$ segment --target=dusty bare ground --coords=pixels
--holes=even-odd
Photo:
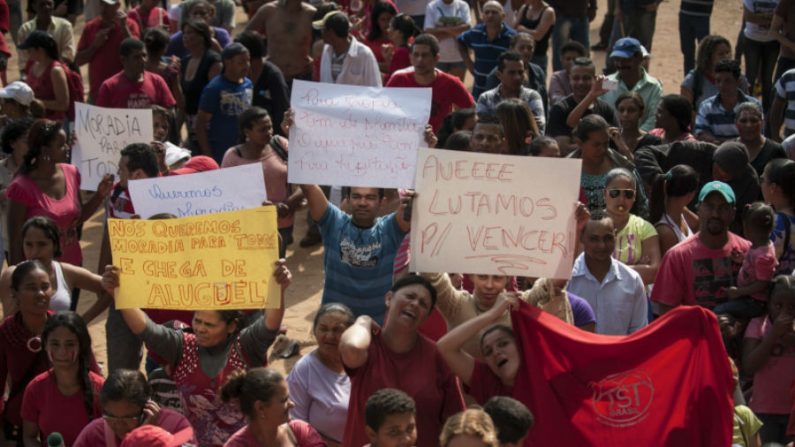
[[[311,342],[310,326],[313,315],[319,304],[323,278],[322,267],[322,248],[301,249],[297,242],[305,234],[305,211],[301,211],[296,221],[295,242],[288,250],[288,264],[293,273],[294,280],[287,294],[287,310],[284,323],[291,338]],[[682,59],[679,47],[678,24],[679,0],[664,0],[659,10],[651,63],[651,73],[662,81],[666,93],[678,93],[682,77]],[[722,34],[735,43],[741,22],[741,2],[737,0],[716,0],[712,20],[713,33]],[[85,266],[92,270],[97,268],[98,247],[101,235],[101,221],[98,215],[85,225],[82,242],[85,258]],[[102,365],[106,357],[105,320],[104,314],[90,325],[95,352]],[[598,40],[598,28],[601,23],[606,0],[599,0],[599,14],[591,26],[591,43]],[[297,360],[297,356],[289,359],[273,361],[272,366],[283,372],[288,372]],[[80,309],[84,310],[97,298],[91,293],[83,292],[80,302]],[[9,80],[17,79],[16,58],[12,58],[9,69]],[[238,11],[238,31],[243,26],[246,18],[242,11]],[[604,53],[593,54],[599,65],[604,63]],[[77,25],[78,34],[82,29],[82,18]],[[302,354],[311,351],[312,347],[303,347]],[[85,67],[82,74],[87,78]]]

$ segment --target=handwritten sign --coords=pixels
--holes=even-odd
[[[121,154],[121,150],[129,144],[136,143],[149,143],[153,141],[153,124],[152,113],[150,109],[115,109],[98,107],[82,103],[75,103],[75,129],[77,137],[77,142],[72,151],[72,163],[79,168],[82,176],[81,188],[87,190],[96,190],[100,181],[105,174],[111,174],[116,175]]]
[[[191,174],[129,181],[129,191],[137,214],[144,218],[161,213],[169,213],[179,217],[198,215],[260,207],[267,198],[262,167],[259,162],[245,165]]]
[[[411,247],[411,270],[421,272],[453,272],[563,278],[570,277],[573,259],[576,226],[575,209],[580,183],[580,160],[512,156],[461,152],[420,148],[417,170],[416,188],[419,193],[413,204]]]
[[[296,114],[290,133],[289,182],[300,184],[344,185],[366,187],[413,187],[418,148],[423,140],[424,128],[428,120],[431,106],[431,88],[376,88],[295,81],[292,88],[291,105]]]
[[[108,225],[113,261],[121,269],[120,284],[116,299],[116,308],[182,309],[189,310],[274,308],[280,305],[280,289],[273,276],[275,263],[278,258],[278,232],[275,207],[269,206],[252,209],[166,220],[108,219]]]

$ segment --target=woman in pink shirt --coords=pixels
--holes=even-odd
[[[80,201],[80,174],[76,167],[67,163],[67,152],[66,135],[59,123],[47,120],[37,120],[29,131],[28,152],[14,179],[7,189],[9,201],[8,219],[9,249],[9,265],[17,264],[25,259],[22,247],[22,227],[25,221],[34,216],[45,216],[55,221],[60,232],[61,251],[63,254],[60,260],[76,266],[82,266],[82,252],[80,246],[78,232],[80,225],[94,214],[109,194],[113,184],[113,174],[106,174],[98,186],[97,191],[85,205]]]
[[[224,401],[235,399],[239,401],[241,411],[247,416],[248,424],[237,432],[225,443],[224,447],[272,447],[281,446],[308,447],[326,447],[326,444],[312,426],[301,420],[289,420],[289,411],[294,405],[289,396],[287,383],[280,373],[266,368],[255,368],[245,372],[240,372],[230,378],[221,390]]]

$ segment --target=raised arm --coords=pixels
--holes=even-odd
[[[310,214],[313,220],[318,221],[324,216],[328,207],[328,200],[322,190],[318,185],[299,185],[304,194],[308,202]]]
[[[371,317],[362,314],[355,322],[352,326],[345,330],[340,339],[339,348],[343,364],[350,369],[355,369],[364,365],[368,359],[368,350],[372,340],[372,331],[373,321]]]
[[[761,338],[746,338],[743,340],[742,359],[743,370],[748,375],[753,375],[767,363],[771,356],[774,348],[781,342],[783,338],[793,333],[793,317],[785,312],[782,312],[773,323],[773,327],[767,334],[763,334]]]
[[[475,363],[475,359],[463,350],[463,346],[472,338],[477,336],[482,330],[491,325],[501,318],[504,313],[514,305],[515,300],[506,299],[494,305],[494,306],[486,312],[466,322],[450,331],[437,342],[437,348],[445,360],[448,366],[465,384],[470,385]]]
[[[148,318],[142,309],[118,309],[128,327],[134,335],[139,336],[143,333],[146,327]],[[108,265],[105,268],[102,278],[102,284],[105,291],[115,298],[115,292],[120,283],[119,278],[120,269],[115,266]]]
[[[285,310],[285,292],[291,282],[292,276],[290,270],[287,268],[285,259],[279,259],[276,263],[276,268],[274,272],[275,281],[280,285],[280,307],[276,309],[262,309],[265,316],[265,325],[268,330],[274,331],[280,328],[283,318]]]

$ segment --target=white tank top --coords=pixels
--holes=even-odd
[[[687,229],[687,233],[683,233],[679,225],[678,226],[666,212],[661,219],[656,224],[662,224],[670,227],[674,232],[680,242],[694,234],[685,221],[685,225]]]
[[[56,261],[52,261],[52,268],[54,269],[56,281],[55,290],[50,302],[50,310],[57,311],[70,310],[71,302],[71,290],[64,277],[62,268],[60,263]]]

